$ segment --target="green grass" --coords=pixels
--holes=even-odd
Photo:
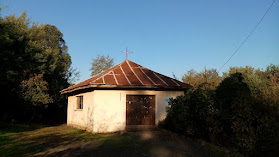
[[[136,137],[126,133],[122,134],[118,133],[98,134],[94,134],[86,132],[86,131],[73,128],[69,128],[70,131],[68,133],[69,136],[85,140],[89,140],[94,141],[106,146],[107,147],[121,148],[132,149],[133,145],[136,144],[140,147],[143,148],[146,143],[147,142],[143,141],[140,140]]]
[[[38,125],[18,124],[11,125],[5,124],[1,124],[0,131],[0,156],[22,156],[27,152],[33,151],[34,148],[32,142],[27,141],[23,140],[21,140],[17,137],[24,136],[24,132],[27,132],[35,130],[43,127],[42,125]]]
[[[44,127],[43,125],[34,124],[30,125],[26,124],[1,124],[0,122],[0,134],[11,133],[18,133],[23,132],[30,131]]]
[[[36,125],[5,125],[0,127],[0,156],[26,156],[38,153],[42,151],[46,152],[50,149],[54,149],[58,147],[67,146],[71,146],[73,145],[78,147],[84,145],[84,143],[89,143],[89,145],[97,146],[95,148],[116,149],[129,149],[133,150],[133,144],[137,143],[142,146],[143,146],[142,142],[135,137],[125,134],[116,133],[110,134],[92,134],[87,132],[83,130],[76,129],[65,125],[53,127],[44,127]]]
[[[203,148],[193,141],[189,140],[181,143],[182,139],[174,134],[162,131],[148,132],[130,132],[118,133],[96,134],[89,133],[83,130],[77,129],[64,125],[49,127],[38,125],[31,125],[19,124],[17,125],[1,125],[0,130],[0,157],[6,157],[35,156],[125,156],[161,156],[165,154],[169,156],[200,156],[196,154],[208,154],[208,156],[227,156],[227,153],[223,154],[219,148],[209,147],[207,153],[203,152]],[[146,139],[146,137],[151,137],[150,139]],[[183,147],[180,147],[182,143]]]

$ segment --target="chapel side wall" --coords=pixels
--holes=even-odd
[[[175,97],[184,93],[183,91],[158,91],[138,90],[134,91],[128,90],[94,90],[94,107],[93,120],[94,118],[93,125],[93,132],[99,133],[108,132],[112,132],[125,130],[126,124],[126,95],[155,95],[156,99],[155,104],[155,124],[157,125],[159,121],[163,120],[166,116],[166,108],[169,104],[164,100],[170,97],[176,98]]]
[[[155,123],[157,126],[159,122],[165,119],[167,114],[166,109],[168,106],[168,102],[164,99],[169,99],[170,97],[175,98],[178,96],[183,95],[184,93],[184,91],[157,91],[156,100],[156,105],[155,103],[156,108],[155,113]]]
[[[90,92],[89,92],[78,94],[73,96],[69,96],[68,99],[68,108],[67,121],[67,125],[72,126],[73,126],[80,129],[84,129],[88,131],[93,131],[93,109],[94,95],[94,91]],[[83,109],[77,109],[77,96],[83,96]]]
[[[124,130],[125,128],[125,115],[126,107],[121,103],[122,101],[119,90],[95,90],[94,99],[94,103],[93,124],[93,132],[96,133],[114,132]]]

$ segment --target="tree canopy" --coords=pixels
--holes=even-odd
[[[92,64],[91,62],[92,67],[90,68],[91,74],[91,76],[93,76],[102,72],[103,71],[107,70],[108,69],[114,65],[114,59],[109,56],[110,55],[106,56],[102,55],[98,55],[95,59],[92,59]]]
[[[251,93],[254,98],[264,100],[271,103],[271,104],[275,104],[278,103],[279,99],[279,66],[270,64],[272,65],[267,66],[265,70],[257,69],[254,68],[250,66],[242,67],[230,67],[230,71],[222,73],[224,78],[225,78],[232,74],[236,73],[240,73],[243,75],[244,79],[243,81],[248,84],[251,90]],[[278,106],[279,108],[279,103]]]
[[[187,71],[182,77],[183,82],[184,82],[193,86],[203,85],[203,87],[213,89],[217,87],[221,81],[222,79],[217,72],[217,70],[215,69],[206,69],[206,68],[200,72],[198,72],[193,69]]]
[[[171,107],[167,109],[167,116],[165,120],[160,123],[160,126],[178,133],[191,137],[206,140],[211,143],[229,148],[229,150],[240,152],[245,156],[278,156],[279,136],[279,98],[279,66],[275,65],[268,65],[265,70],[257,69],[249,66],[243,67],[231,67],[229,71],[224,73],[222,80],[216,73],[219,83],[213,88],[208,88],[208,84],[211,72],[204,71],[198,74],[192,70],[183,77],[184,81],[196,86],[188,90],[185,94],[174,99],[171,99],[169,103]]]
[[[0,72],[0,87],[1,93],[4,93],[5,103],[1,103],[2,106],[0,120],[18,119],[28,119],[28,115],[32,115],[35,109],[42,115],[46,110],[59,111],[64,111],[60,114],[65,116],[64,109],[65,111],[66,100],[65,96],[60,95],[59,91],[69,86],[70,81],[73,71],[71,65],[71,58],[68,52],[68,48],[63,38],[63,34],[55,26],[47,24],[39,24],[30,20],[24,11],[20,16],[10,15],[11,16],[0,17]]]

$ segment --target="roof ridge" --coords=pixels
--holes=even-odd
[[[143,86],[144,84],[134,71],[131,66],[129,62],[128,61],[127,59],[126,61],[129,67],[136,77],[140,82]]]
[[[174,78],[172,78],[163,74],[156,72],[150,69],[140,65],[134,62],[129,60],[131,62],[141,67],[156,73],[157,74],[164,76],[175,81],[177,81],[181,83],[185,83],[183,82],[182,82]]]
[[[185,83],[178,80],[174,78],[172,78],[168,76],[162,74],[154,71],[155,73],[163,76],[173,80],[176,81],[178,81],[180,83],[186,84]]]
[[[92,79],[94,80],[94,79],[96,80],[92,82],[94,82],[100,78],[102,76],[98,77],[98,76],[106,72],[107,71],[109,71],[108,74],[110,71],[108,70],[111,70],[117,67],[118,66],[119,66],[125,62],[127,60],[124,60],[124,61],[118,64],[113,66],[114,67],[111,67],[108,69],[104,71],[93,76],[92,77],[81,82],[71,86],[62,90],[63,91],[73,88],[74,88],[79,85],[81,85],[85,82]],[[89,84],[91,81],[88,83]]]
[[[120,66],[121,64],[124,63],[125,61],[122,62],[112,67],[111,67],[110,68],[96,75],[97,76],[97,75],[101,75],[101,76],[95,79],[95,81],[93,81],[92,83],[96,81],[102,77],[106,76],[107,74],[109,74],[110,72],[112,72],[113,69],[115,69],[117,66]],[[103,73],[105,73],[104,75]],[[92,78],[93,78],[94,76]],[[102,74],[103,74],[103,75]]]

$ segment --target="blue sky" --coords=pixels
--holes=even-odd
[[[72,58],[72,66],[76,68],[80,71],[80,81],[90,78],[90,68],[92,59],[99,55],[109,55],[115,59],[115,65],[125,60],[125,54],[121,53],[127,47],[135,53],[129,55],[129,59],[143,66],[155,71],[171,77],[173,72],[179,79],[187,70],[194,69],[199,71],[205,68],[211,69],[212,68],[219,69],[229,58],[243,41],[254,27],[269,7],[273,0],[235,0],[231,1],[225,0],[177,0],[173,1],[167,0],[87,0],[78,1],[70,0],[0,0],[0,6],[9,6],[2,11],[2,16],[9,15],[14,13],[18,16],[25,10],[32,21],[37,21],[41,23],[54,25],[62,32]],[[279,2],[277,0],[265,18],[245,44],[223,68],[220,72],[227,71],[230,66],[244,66],[248,65],[257,68],[264,68],[270,64],[279,64]]]

